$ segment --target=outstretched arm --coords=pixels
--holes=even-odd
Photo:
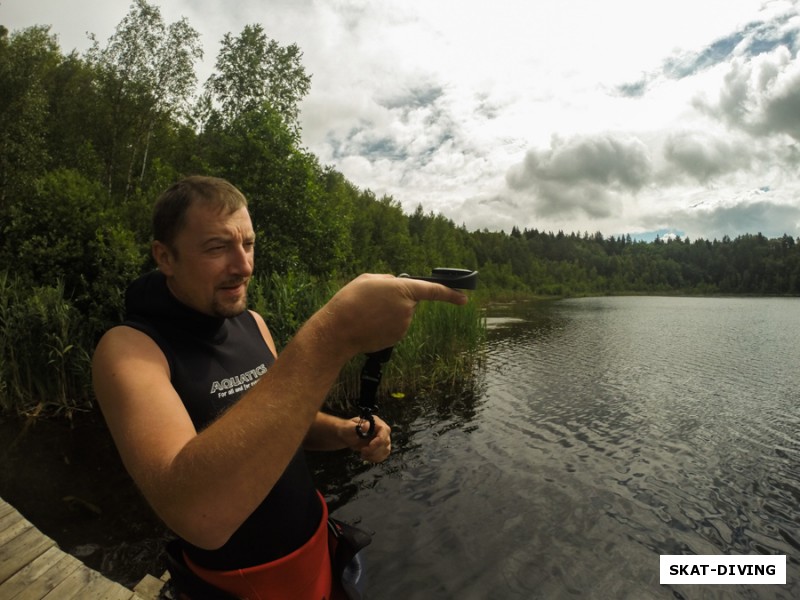
[[[97,398],[126,467],[153,508],[172,530],[197,546],[212,549],[222,546],[270,491],[317,420],[321,404],[343,365],[354,355],[392,346],[405,334],[419,300],[438,300],[464,305],[466,296],[436,283],[365,274],[343,288],[301,328],[261,380],[213,424],[198,434],[170,382],[169,369],[163,354],[149,337],[131,328],[119,327],[108,332],[99,343],[93,362],[93,378]]]

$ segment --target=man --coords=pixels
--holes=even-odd
[[[152,253],[159,269],[134,282],[126,295],[126,322],[108,331],[99,342],[93,361],[93,381],[98,401],[126,468],[156,513],[180,539],[187,565],[203,579],[239,597],[309,599],[331,598],[332,581],[327,548],[327,507],[312,484],[302,449],[354,449],[366,460],[380,463],[391,451],[390,427],[378,418],[373,438],[363,441],[356,431],[357,419],[340,419],[319,411],[343,364],[356,355],[392,346],[405,334],[419,300],[437,300],[465,304],[465,295],[441,285],[386,275],[362,275],[344,287],[298,331],[279,357],[267,325],[259,315],[246,309],[247,289],[252,273],[255,236],[244,196],[227,181],[208,177],[189,177],[170,187],[155,204]]]

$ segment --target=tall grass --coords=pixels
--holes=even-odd
[[[279,351],[285,346],[301,325],[333,295],[339,286],[336,282],[316,279],[304,273],[289,272],[285,274],[275,273],[257,276],[252,279],[248,293],[250,307],[265,319]]]
[[[383,374],[379,394],[379,400],[392,394],[413,397],[434,392],[448,394],[470,387],[476,374],[476,366],[482,364],[486,327],[481,306],[474,301],[460,307],[436,302],[424,302],[419,305],[407,335],[395,346],[390,359],[383,367]],[[343,370],[336,385],[329,396],[329,404],[338,411],[353,410],[360,391],[360,373],[365,357],[355,357]]]
[[[22,283],[7,272],[0,272],[0,410],[26,415],[66,414],[91,408],[93,397],[91,387],[91,361],[98,325],[89,321],[66,296],[63,284],[32,288]],[[381,393],[396,392],[413,395],[426,390],[459,387],[472,377],[474,365],[480,360],[485,328],[479,305],[473,302],[463,307],[423,302],[418,308],[416,316],[406,337],[395,347],[391,360],[385,365]],[[315,279],[305,274],[289,273],[255,276],[250,289],[250,305],[267,320],[279,350],[285,346],[299,327],[339,289],[341,282]],[[359,376],[364,357],[356,357],[346,367],[331,392],[328,402],[333,409],[351,410],[359,392]],[[106,328],[117,325],[109,321]]]
[[[0,409],[34,416],[46,412],[71,412],[89,407],[90,391],[90,342],[82,325],[83,320],[77,310],[65,297],[63,286],[60,282],[53,286],[27,288],[5,271],[0,276]]]

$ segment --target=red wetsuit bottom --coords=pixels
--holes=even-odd
[[[313,536],[301,547],[284,557],[268,563],[247,568],[224,571],[209,570],[192,563],[188,557],[184,557],[189,568],[202,579],[218,588],[241,598],[252,600],[336,600],[344,598],[339,585],[333,585],[328,540],[328,510],[325,501],[320,494],[323,510],[321,521]]]

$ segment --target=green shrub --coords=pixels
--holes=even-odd
[[[70,415],[73,410],[88,408],[90,401],[90,342],[81,326],[82,320],[80,314],[64,296],[64,287],[60,281],[56,285],[29,288],[5,273],[0,273],[0,406],[3,410],[26,414],[38,414],[44,412],[65,412]]]

